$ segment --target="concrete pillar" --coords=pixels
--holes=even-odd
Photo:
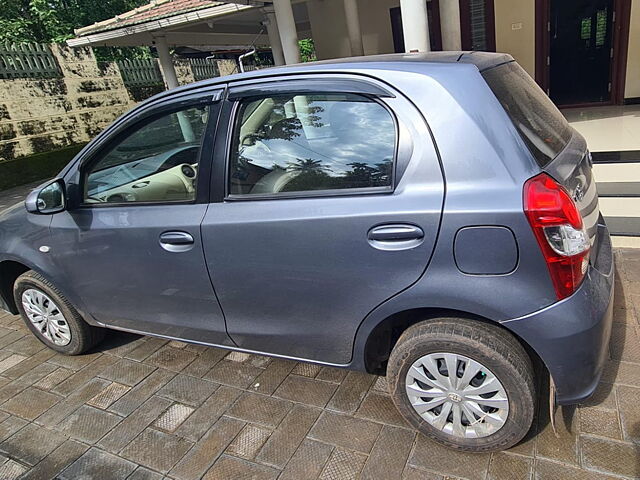
[[[157,53],[158,51],[159,60],[163,75],[168,89],[172,89],[178,87],[179,85],[175,68],[165,37],[154,37]],[[189,120],[184,112],[182,111],[176,113],[183,137],[186,142],[190,143],[195,141],[195,136],[193,129]]]
[[[159,58],[159,60],[163,75],[168,89],[172,89],[178,87],[179,85],[176,72],[169,50],[165,36],[159,36],[154,38],[156,48]]]
[[[349,39],[351,47],[351,54],[354,56],[360,56],[364,55],[363,43],[362,38],[358,12],[357,0],[344,0],[345,17]]]
[[[265,13],[266,19],[262,24],[266,26],[275,66],[277,66],[285,64],[284,56],[282,46],[280,35],[275,15],[273,8],[265,8]]]
[[[439,5],[441,28],[443,50],[455,51],[461,50],[461,34],[460,11],[459,0],[440,0]]]
[[[426,52],[430,51],[428,23],[426,0],[401,0],[400,2],[405,48],[405,52]]]
[[[291,4],[291,0],[273,0],[273,5],[275,12],[276,21],[280,35],[285,63],[288,64],[300,63],[301,60],[296,27]]]

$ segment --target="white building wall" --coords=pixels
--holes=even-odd
[[[348,57],[351,53],[344,13],[343,0],[307,0],[307,6],[316,52],[318,59],[326,59]],[[365,55],[370,55],[382,53],[390,53],[394,52],[389,9],[399,6],[399,0],[358,0],[358,7]]]

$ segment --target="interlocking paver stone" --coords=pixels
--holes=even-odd
[[[534,469],[534,474],[533,478],[536,480],[612,480],[615,478],[619,479],[621,477],[614,477],[601,473],[586,470],[543,459],[536,459]]]
[[[172,432],[177,429],[179,425],[185,421],[193,411],[193,408],[182,404],[177,403],[170,406],[154,423],[154,427],[167,432]]]
[[[229,446],[226,451],[232,455],[246,459],[253,459],[257,453],[271,434],[271,430],[261,427],[253,425],[246,425]]]
[[[3,441],[28,424],[27,420],[14,416],[10,416],[0,423],[0,441]]]
[[[199,478],[207,471],[217,458],[226,448],[243,427],[244,423],[238,420],[227,417],[222,417],[216,423],[198,443],[170,472],[170,476],[183,480],[194,480]]]
[[[109,410],[120,415],[125,416],[130,414],[167,383],[175,374],[172,372],[162,369],[158,369],[108,408]]]
[[[131,387],[114,382],[109,385],[103,390],[88,401],[87,404],[103,409],[106,409],[123,395],[129,391]]]
[[[100,377],[119,383],[131,386],[135,385],[152,373],[155,369],[154,367],[137,362],[124,359],[120,359],[114,364],[104,370],[100,373]]]
[[[99,446],[111,452],[117,453],[136,437],[149,425],[163,413],[173,403],[169,400],[164,398],[153,396],[130,415],[121,422],[99,441]]]
[[[52,430],[40,427],[34,424],[29,424],[1,443],[0,449],[4,453],[26,464],[34,465],[44,458],[66,440],[66,436]]]
[[[363,467],[367,458],[364,454],[339,448],[334,450],[320,476],[320,480],[354,480],[358,478],[360,471]]]
[[[139,345],[134,349],[126,353],[124,357],[131,360],[142,361],[147,358],[158,350],[169,341],[155,337],[149,337],[145,342]]]
[[[24,474],[25,479],[74,478],[125,478],[129,480],[159,480],[167,473],[175,480],[211,478],[278,478],[284,480],[315,478],[360,478],[440,480],[446,478],[489,479],[618,480],[640,479],[640,356],[640,281],[629,282],[640,262],[640,254],[619,250],[615,252],[619,271],[610,359],[594,396],[578,408],[558,408],[556,416],[561,438],[556,438],[549,424],[544,391],[534,426],[523,442],[504,453],[473,455],[446,449],[418,434],[400,417],[388,394],[385,378],[345,370],[165,340],[112,332],[97,352],[73,357],[63,356],[40,346],[17,316],[0,314],[0,480]]]
[[[6,460],[0,467],[0,477],[4,480],[17,480],[29,469],[25,466],[13,460]]]
[[[163,475],[160,474],[143,467],[138,467],[126,480],[163,480]]]
[[[223,384],[240,388],[247,388],[262,371],[262,370],[255,367],[247,363],[228,361],[230,360],[221,360],[204,376],[204,378]]]
[[[312,438],[341,447],[358,451],[365,453],[369,453],[375,442],[382,427],[380,424],[346,415],[325,411],[314,426],[309,435]],[[357,436],[352,432],[358,432]]]
[[[582,450],[584,461],[584,465],[588,468],[601,472],[636,478],[640,478],[640,447],[638,444],[615,442],[595,437],[588,437],[586,436],[582,438]]]
[[[31,387],[24,390],[3,404],[0,408],[5,411],[29,420],[33,420],[46,411],[60,400],[59,396]]]
[[[415,433],[412,431],[389,426],[384,426],[369,456],[362,473],[362,478],[374,480],[381,478],[400,478],[413,445]]]
[[[294,375],[289,375],[276,390],[274,395],[289,400],[319,407],[324,407],[327,403],[337,388],[336,384],[331,383]]]
[[[106,355],[102,355],[84,367],[52,389],[53,392],[62,395],[67,396],[102,372],[117,361],[116,357]]]
[[[165,345],[159,350],[147,358],[144,362],[147,364],[167,369],[175,372],[179,372],[192,362],[197,356],[195,353],[187,350],[174,348],[168,345]]]
[[[79,442],[72,440],[67,440],[55,450],[40,462],[25,475],[21,480],[39,480],[53,478],[82,455],[89,447]]]
[[[282,359],[273,359],[266,368],[255,380],[252,390],[262,393],[271,395],[279,386],[296,365],[295,362]]]
[[[34,384],[34,386],[45,390],[49,390],[68,378],[73,372],[72,370],[63,367],[59,367],[47,375]]]
[[[96,448],[91,448],[66,469],[63,472],[60,476],[60,480],[99,479],[108,477],[111,480],[126,479],[136,468],[136,464]]]
[[[296,404],[267,441],[257,457],[259,461],[282,469],[293,455],[313,424],[314,424],[320,414],[320,410],[312,407]]]
[[[37,422],[49,426],[55,426],[70,415],[82,405],[101,391],[110,382],[98,378],[94,378],[77,390],[69,395],[65,400],[60,402],[46,412],[37,419]]]
[[[371,386],[374,382],[376,378],[375,376],[361,372],[350,371],[341,383],[326,407],[329,409],[345,413],[352,413],[356,411]]]
[[[470,480],[481,480],[485,479],[491,456],[490,454],[475,454],[456,451],[440,445],[421,435],[417,435],[414,449],[407,464],[423,469],[449,476],[468,478]]]
[[[281,421],[292,407],[292,403],[287,401],[258,394],[244,393],[228,411],[228,415],[241,419],[247,422],[255,423],[271,427],[276,427]]]
[[[157,471],[165,473],[177,463],[191,447],[192,443],[178,437],[152,429],[146,429],[127,446],[121,453],[122,456],[132,461]]]
[[[333,446],[309,439],[305,439],[300,445],[286,466],[278,480],[297,480],[303,478],[317,478],[321,473],[333,450]]]
[[[178,402],[185,403],[194,406],[200,405],[220,386],[214,382],[182,374],[178,374],[163,387],[159,390],[158,395],[164,396]]]
[[[523,456],[510,454],[501,452],[492,455],[486,480],[526,480],[530,479],[533,462],[532,458]]]
[[[279,472],[272,468],[257,464],[233,457],[223,455],[219,460],[207,473],[202,480],[248,479],[255,480],[271,480],[276,478]]]
[[[71,437],[90,444],[95,443],[114,427],[122,420],[121,417],[87,405],[81,407],[63,421],[56,427],[62,432]]]
[[[236,400],[242,392],[240,390],[226,386],[220,386],[207,400],[203,405],[196,409],[190,417],[177,429],[175,433],[182,437],[192,441],[196,441],[202,437],[219,418]]]
[[[371,391],[361,404],[356,413],[357,417],[405,428],[409,428],[408,423],[402,418],[390,397],[390,396]]]
[[[634,442],[640,444],[640,388],[620,386],[617,389],[618,400],[620,408],[620,417],[625,440]]]

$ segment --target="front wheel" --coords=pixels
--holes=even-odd
[[[57,289],[54,285],[36,272],[29,271],[19,276],[14,285],[14,300],[26,325],[39,340],[50,348],[58,352],[69,355],[75,355],[83,353],[99,343],[104,336],[104,329],[94,327],[86,323],[72,305]]]
[[[466,319],[436,319],[415,324],[403,333],[392,351],[387,368],[388,384],[394,402],[405,419],[424,434],[440,443],[459,450],[478,452],[496,451],[506,449],[518,443],[530,429],[535,409],[535,391],[531,361],[524,349],[512,335],[496,326]]]

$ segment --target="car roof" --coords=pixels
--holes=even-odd
[[[228,83],[256,79],[267,79],[271,77],[284,75],[327,71],[336,68],[344,72],[368,70],[378,70],[386,66],[400,71],[404,69],[415,71],[417,64],[427,67],[431,64],[474,64],[480,72],[514,60],[510,55],[502,53],[467,51],[442,51],[440,52],[386,54],[343,58],[279,66],[242,73],[238,73],[204,80],[175,88],[158,94],[141,103],[145,104],[151,101],[156,101],[192,90],[210,86],[222,85]]]

